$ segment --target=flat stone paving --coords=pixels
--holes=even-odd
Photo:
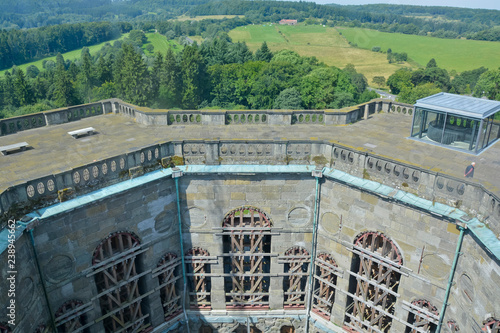
[[[136,150],[146,146],[171,140],[196,139],[307,139],[329,140],[353,147],[370,151],[376,154],[464,179],[464,168],[475,160],[476,166],[473,181],[481,183],[492,192],[500,195],[500,143],[498,142],[478,156],[408,139],[412,117],[396,114],[380,113],[372,115],[368,120],[362,120],[354,124],[341,126],[321,125],[236,125],[214,126],[194,125],[178,126],[149,126],[136,123],[133,119],[117,114],[111,114],[83,119],[79,121],[29,130],[6,136],[0,137],[0,145],[4,146],[25,141],[33,148],[19,153],[4,156],[0,154],[0,192],[11,186],[21,184],[29,180],[69,170],[89,163]],[[66,132],[93,126],[99,134],[75,139]]]

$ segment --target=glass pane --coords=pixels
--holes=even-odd
[[[441,143],[442,134],[446,115],[442,113],[428,111],[424,111],[423,126],[421,136],[421,138],[426,138],[431,141]]]
[[[491,116],[491,123],[489,136],[488,145],[492,143],[500,137],[500,112],[495,113],[497,114]]]
[[[422,118],[424,114],[424,111],[420,109],[417,109],[415,112],[413,120],[412,131],[411,135],[412,137],[421,136],[418,134],[421,134],[420,131],[421,130]]]
[[[467,150],[473,150],[475,147],[475,139],[477,136],[476,125],[479,120],[475,120],[470,118],[460,117],[448,114],[444,131],[442,142],[442,144],[448,145],[455,148]]]

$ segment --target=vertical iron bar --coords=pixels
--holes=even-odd
[[[460,230],[459,238],[457,244],[455,255],[450,274],[443,304],[441,311],[439,315],[439,320],[436,332],[439,333],[441,332],[441,327],[443,322],[446,309],[452,284],[453,283],[454,275],[460,252],[460,249],[462,244],[465,231],[465,227],[458,225],[457,226]]]
[[[189,322],[186,311],[186,299],[187,283],[185,263],[183,245],[182,223],[181,218],[180,203],[179,188],[178,181],[178,177],[174,178],[176,189],[177,204],[178,218],[178,222],[180,241],[181,259],[182,265],[183,281],[184,285],[183,294],[182,306],[184,315],[186,322],[187,332],[190,333],[189,326]]]
[[[311,260],[309,268],[309,281],[308,285],[309,289],[306,314],[307,318],[305,332],[308,333],[309,331],[310,313],[311,309],[311,305],[313,294],[313,281],[312,279],[313,275],[313,271],[315,268],[314,262],[316,250],[316,239],[317,219],[317,215],[319,196],[319,177],[315,175],[316,183],[315,199],[315,203],[313,223],[313,232],[312,243]]]

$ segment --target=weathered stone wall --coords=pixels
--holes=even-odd
[[[50,315],[47,309],[42,287],[28,233],[24,233],[15,243],[15,274],[16,278],[15,289],[15,321],[16,325],[7,325],[12,329],[16,329],[16,332],[32,332],[41,324],[45,324]],[[0,261],[2,265],[0,272],[1,283],[0,302],[0,321],[7,323],[11,318],[6,315],[11,311],[6,308],[10,303],[11,298],[8,294],[11,284],[7,282],[7,278],[12,275],[7,267],[8,259],[8,254],[5,250],[0,256]]]
[[[461,249],[454,281],[451,290],[449,306],[446,311],[444,323],[453,320],[458,324],[462,332],[467,332],[480,333],[483,326],[483,321],[490,317],[500,318],[500,261],[492,257],[485,248],[481,247],[477,242],[474,236],[467,230],[463,242]]]
[[[356,273],[358,268],[352,266],[353,254],[348,249],[348,244],[353,244],[360,233],[367,231],[381,232],[392,240],[400,250],[404,266],[408,271],[408,276],[401,276],[398,292],[401,296],[396,303],[394,316],[406,321],[409,313],[402,308],[402,300],[410,302],[424,298],[438,308],[442,303],[458,236],[458,232],[455,225],[439,219],[428,214],[390,201],[386,199],[326,180],[322,188],[318,246],[318,252],[323,251],[332,255],[343,272],[343,279],[337,279],[338,288],[348,291],[351,278],[347,271],[351,269]],[[332,320],[339,325],[343,323],[347,303],[347,295],[336,291]],[[392,326],[394,331],[403,332],[406,327],[394,320]]]
[[[176,194],[174,179],[163,179],[81,207],[44,221],[34,229],[35,241],[51,305],[54,312],[65,302],[71,299],[81,300],[85,304],[90,303],[93,309],[86,313],[88,323],[101,317],[94,277],[90,276],[93,252],[102,240],[113,232],[128,231],[138,236],[145,251],[139,258],[141,272],[154,269],[163,255],[170,252],[181,255],[177,222]],[[353,257],[349,249],[358,234],[365,231],[382,232],[395,243],[402,255],[404,268],[409,274],[401,277],[394,315],[405,322],[408,318],[408,311],[403,308],[402,302],[424,299],[432,303],[440,312],[458,238],[458,232],[454,224],[430,214],[328,179],[320,180],[317,253],[325,252],[331,255],[343,272],[337,283],[338,288],[348,291]],[[184,251],[192,247],[204,248],[217,259],[210,268],[212,274],[224,274],[220,228],[224,217],[231,209],[247,205],[261,208],[272,220],[271,254],[282,256],[289,247],[300,246],[311,252],[312,230],[314,217],[315,179],[309,175],[279,174],[261,175],[185,175],[179,179]],[[455,320],[466,333],[482,323],[488,313],[498,315],[499,281],[499,264],[488,255],[467,231],[445,320]],[[26,232],[16,243],[20,265],[19,272],[19,301],[23,306],[18,308],[19,332],[30,331],[49,319]],[[279,311],[285,317],[288,310],[283,310],[283,278],[284,266],[274,255],[271,259],[270,311]],[[206,318],[218,318],[223,313],[228,314],[225,303],[224,278],[213,276],[211,280],[211,310],[205,313]],[[150,321],[155,328],[164,322],[163,313],[158,290],[144,300],[144,310],[150,314]],[[342,292],[336,291],[330,325],[342,326],[348,297]],[[291,324],[297,329],[304,324],[286,318],[270,319],[258,319],[257,327],[264,332],[278,332],[281,326]],[[142,293],[154,290],[160,283],[147,272],[141,283]],[[403,324],[394,320],[392,325],[394,333],[404,331]],[[103,329],[100,322],[90,326],[93,333]],[[472,286],[463,278],[463,274],[469,274]],[[229,323],[219,323],[219,328],[228,327]],[[2,293],[0,300],[3,305],[7,300]],[[321,325],[311,331],[322,332]],[[235,316],[241,316],[241,311],[233,311]],[[463,289],[470,293],[465,298]]]

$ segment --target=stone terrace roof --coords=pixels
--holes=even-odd
[[[496,143],[478,156],[468,154],[408,139],[411,123],[411,117],[393,113],[381,113],[372,115],[369,119],[349,125],[340,126],[324,125],[226,125],[216,126],[188,125],[150,126],[140,124],[125,116],[117,114],[110,114],[82,119],[76,122],[47,126],[0,137],[1,146],[27,141],[33,149],[16,154],[0,155],[0,193],[11,186],[44,176],[61,172],[98,160],[137,150],[142,147],[171,140],[212,139],[263,139],[292,140],[299,139],[326,140],[369,151],[382,156],[453,176],[463,178],[464,168],[473,161],[477,163],[473,181],[478,182],[494,193],[500,194],[500,143]],[[73,138],[66,132],[87,127],[94,127],[99,134],[78,139]]]

